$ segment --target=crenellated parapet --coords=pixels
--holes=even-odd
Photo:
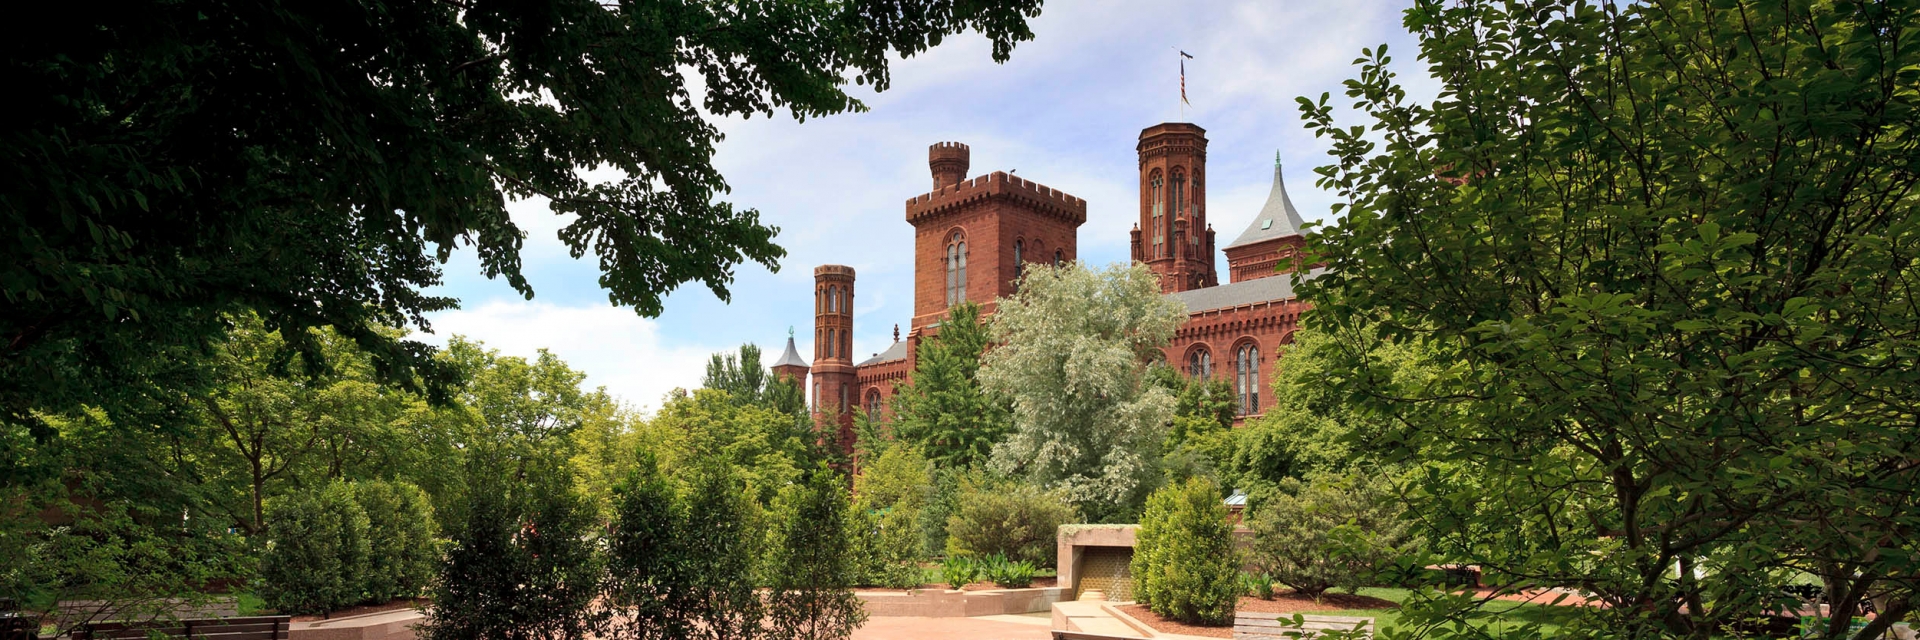
[[[978,203],[1002,197],[1017,202],[1034,211],[1077,226],[1085,222],[1087,209],[1085,200],[1071,195],[1063,191],[1005,173],[996,171],[990,174],[978,177],[906,200],[906,220],[916,225],[952,212],[956,212]]]

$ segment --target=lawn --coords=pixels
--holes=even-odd
[[[1575,613],[1572,607],[1505,601],[1494,601],[1485,605],[1485,610],[1496,615],[1490,619],[1475,623],[1476,627],[1496,629],[1507,626],[1517,626],[1529,623],[1539,623],[1546,632],[1558,631],[1563,622],[1570,619]],[[1401,613],[1399,609],[1340,609],[1305,612],[1312,615],[1363,617],[1373,617],[1377,626],[1382,629],[1398,626]],[[1409,589],[1395,588],[1370,588],[1361,588],[1359,594],[1399,603],[1405,601],[1411,593]]]

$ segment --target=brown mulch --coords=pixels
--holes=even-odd
[[[1048,588],[1058,586],[1057,577],[1035,577],[1030,585],[1023,588]],[[1006,589],[990,582],[976,582],[964,586],[962,591],[982,591]],[[906,589],[885,588],[877,587],[862,587],[854,590],[862,592],[886,593],[890,592],[905,593]],[[915,590],[948,590],[946,583],[930,583],[920,586]]]
[[[424,606],[431,602],[425,598],[403,598],[384,603],[358,606],[335,611],[326,616],[314,615],[299,615],[291,617],[293,622],[309,622],[330,619],[336,619],[366,614],[413,608]]]
[[[1398,608],[1395,602],[1368,596],[1330,592],[1323,594],[1318,602],[1308,596],[1289,593],[1276,594],[1273,600],[1263,600],[1251,597],[1241,597],[1236,605],[1238,611],[1273,613],[1299,613],[1313,611],[1383,609]],[[1232,625],[1216,626],[1193,625],[1163,618],[1143,605],[1134,604],[1115,607],[1159,632],[1198,636],[1228,638],[1232,637]]]

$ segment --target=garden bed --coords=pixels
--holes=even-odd
[[[1236,605],[1238,611],[1273,613],[1307,613],[1372,617],[1380,611],[1396,609],[1399,605],[1392,601],[1370,596],[1329,592],[1317,602],[1309,596],[1288,593],[1275,595],[1274,599],[1266,600],[1250,597],[1241,597]],[[1159,633],[1228,638],[1232,637],[1232,624],[1217,626],[1193,625],[1163,618],[1143,605],[1126,604],[1113,607]]]

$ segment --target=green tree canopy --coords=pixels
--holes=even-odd
[[[390,380],[444,382],[426,346],[378,330],[425,323],[424,315],[455,304],[423,290],[440,282],[440,265],[460,246],[474,247],[484,272],[531,296],[519,259],[525,233],[507,214],[509,200],[533,199],[570,219],[558,235],[575,256],[597,255],[610,301],[658,315],[664,294],[687,282],[701,282],[724,300],[735,269],[748,260],[774,268],[783,253],[757,214],[717,199],[729,188],[710,160],[721,133],[708,118],[789,112],[799,119],[864,109],[846,90],[849,82],[887,89],[890,60],[919,53],[953,34],[976,30],[992,41],[994,59],[1005,61],[1039,9],[1039,0],[985,3],[948,0],[805,2],[608,2],[565,0],[513,3],[388,0],[346,5],[277,2],[241,4],[189,0],[114,8],[58,5],[3,30],[10,51],[3,68],[15,113],[0,130],[0,253],[10,258],[0,265],[0,418],[45,429],[32,413],[106,401],[139,405],[151,389],[169,389],[168,358],[197,350],[223,330],[221,314],[249,309],[311,354],[318,351],[304,329],[328,324],[366,349]],[[581,169],[612,169],[612,180],[598,181]]]
[[[939,324],[939,331],[920,345],[911,383],[902,387],[892,403],[894,436],[918,447],[930,459],[944,468],[963,468],[986,460],[993,447],[1011,428],[1010,410],[1006,399],[987,392],[978,380],[980,361],[991,342],[990,330],[980,317],[978,304],[964,303],[949,310],[948,318]]]
[[[1302,103],[1310,128],[1333,141],[1336,164],[1319,169],[1346,219],[1310,240],[1332,275],[1303,286],[1315,323],[1347,345],[1327,379],[1340,393],[1388,416],[1364,441],[1383,457],[1425,465],[1415,510],[1442,551],[1536,587],[1577,587],[1611,606],[1584,609],[1576,630],[1634,637],[1709,637],[1733,622],[1795,604],[1777,588],[1795,576],[1815,575],[1826,584],[1833,620],[1815,633],[1840,638],[1869,598],[1887,609],[1855,638],[1874,637],[1914,607],[1920,533],[1920,428],[1920,301],[1920,171],[1920,47],[1915,46],[1920,5],[1876,2],[1421,2],[1406,14],[1443,93],[1431,104],[1412,104],[1389,69],[1385,48],[1368,52],[1346,92],[1373,126],[1337,128],[1327,97]],[[1398,384],[1375,355],[1378,342],[1420,341],[1438,375],[1431,386]]]
[[[1097,272],[1077,263],[1061,267],[1029,269],[1017,294],[1000,300],[993,326],[996,347],[985,356],[979,376],[986,390],[1012,398],[1014,431],[994,449],[991,465],[999,472],[1028,479],[1048,488],[1064,488],[1083,514],[1096,521],[1123,516],[1143,502],[1158,477],[1159,454],[1175,404],[1172,393],[1151,381],[1148,364],[1186,318],[1183,306],[1162,296],[1157,278],[1144,264],[1115,265]]]

